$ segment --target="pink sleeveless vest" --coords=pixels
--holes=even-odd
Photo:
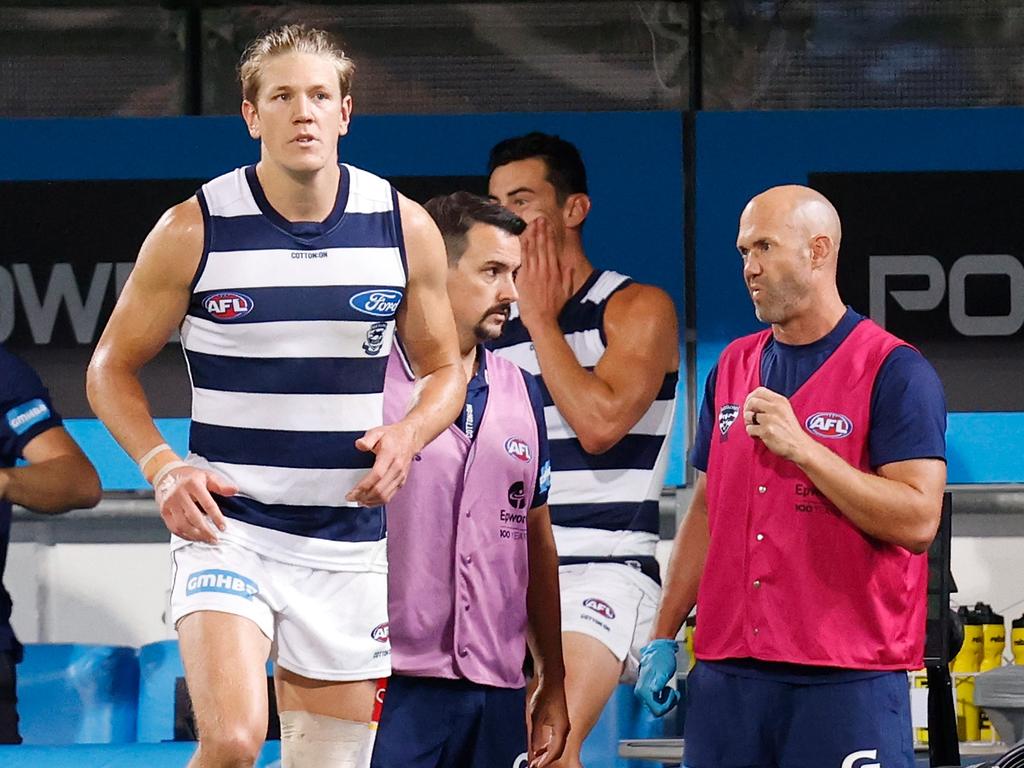
[[[387,506],[389,575],[389,615],[393,670],[398,674],[426,677],[462,678],[481,684],[511,688],[522,688],[527,620],[526,599],[528,581],[527,520],[537,477],[538,433],[522,372],[513,364],[486,352],[486,373],[489,384],[488,402],[473,442],[454,424],[415,457],[406,483]],[[415,385],[395,345],[389,359],[385,389],[384,423],[393,423],[403,416]]]
[[[708,660],[750,657],[762,660],[872,670],[916,669],[922,666],[926,608],[927,558],[877,540],[860,531],[823,496],[797,466],[772,454],[761,442],[746,435],[741,409],[748,393],[760,385],[760,354],[771,333],[767,330],[730,343],[720,358],[714,404],[720,421],[711,446],[707,476],[707,495],[711,541],[697,599],[696,656]],[[830,357],[790,399],[796,417],[810,435],[858,469],[871,473],[868,450],[871,398],[875,378],[888,353],[904,343],[867,319],[858,324]]]

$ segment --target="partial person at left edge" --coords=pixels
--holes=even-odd
[[[61,417],[52,405],[49,394],[39,377],[25,362],[0,345],[0,507],[0,578],[4,573],[11,526],[12,508],[15,504],[45,514],[59,514],[73,509],[94,507],[101,498],[100,480],[93,466],[64,428]],[[0,583],[0,744],[20,744],[16,689],[16,665],[21,661],[22,648],[11,626],[12,600],[6,589]]]

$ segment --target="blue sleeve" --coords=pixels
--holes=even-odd
[[[538,450],[537,473],[533,499],[531,508],[537,508],[547,503],[551,477],[550,464],[550,454],[543,400],[539,384],[534,376],[520,369],[527,389],[538,431]]]
[[[0,348],[0,421],[0,464],[11,467],[22,457],[24,448],[36,437],[47,430],[62,424],[61,418],[52,405],[49,394],[36,373],[18,357]]]
[[[709,373],[706,381],[704,395],[698,418],[697,427],[693,445],[689,455],[690,464],[696,469],[706,473],[708,465],[713,426],[715,422],[714,410],[715,394],[715,388],[717,377],[717,363]]]
[[[942,384],[935,370],[919,352],[911,347],[901,346],[891,352],[882,365],[875,382],[871,405],[871,425],[869,439],[869,458],[871,466],[876,468],[892,462],[925,458],[945,459],[946,404]]]

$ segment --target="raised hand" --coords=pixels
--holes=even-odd
[[[800,463],[814,440],[804,431],[796,417],[788,399],[777,393],[764,387],[758,387],[747,396],[743,408],[743,417],[748,435],[761,440],[771,452],[785,459]]]

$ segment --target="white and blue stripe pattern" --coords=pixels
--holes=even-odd
[[[407,272],[396,193],[387,181],[350,166],[342,165],[338,201],[325,222],[289,222],[271,208],[251,167],[239,169],[206,183],[199,194],[205,224],[205,246],[181,335],[193,389],[190,462],[226,476],[241,489],[237,496],[216,499],[247,543],[259,550],[303,547],[307,538],[318,560],[330,560],[331,543],[376,542],[385,534],[383,508],[359,508],[344,497],[372,464],[374,455],[356,450],[354,443],[366,430],[382,424],[384,378],[399,301],[405,290]]]
[[[538,361],[527,332],[515,310],[501,338],[493,344],[495,353],[506,357],[537,377],[543,393],[551,457],[552,476],[549,500],[552,522],[556,526],[658,534],[658,504],[668,463],[667,435],[671,429],[678,373],[666,374],[658,395],[645,414],[616,445],[603,454],[593,455],[584,451],[575,433],[554,404],[541,375]],[[566,305],[559,317],[559,324],[580,365],[592,371],[606,350],[603,328],[604,311],[610,297],[617,291],[631,284],[631,279],[615,272],[596,270],[581,289]]]

